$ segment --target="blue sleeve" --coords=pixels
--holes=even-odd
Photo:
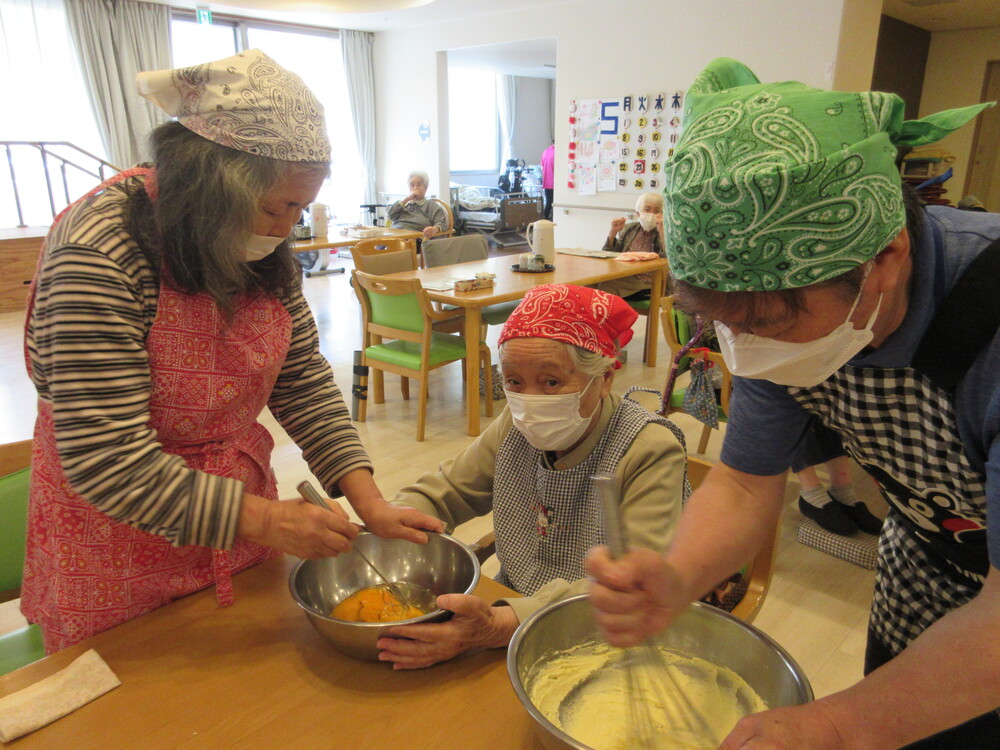
[[[812,417],[789,396],[785,388],[766,381],[735,377],[721,459],[725,464],[739,471],[760,476],[771,476],[785,472],[791,464]]]
[[[1000,437],[996,437],[993,442],[989,452],[986,467],[987,532],[989,557],[992,567],[1000,568]]]

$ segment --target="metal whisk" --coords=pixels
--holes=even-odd
[[[642,699],[641,675],[646,673],[649,692],[658,694],[656,702],[662,706],[669,726],[682,731],[695,742],[706,742],[705,747],[714,748],[716,743],[709,723],[687,697],[671,673],[671,667],[661,650],[647,638],[639,646],[621,649],[631,729],[630,746],[650,750],[666,746],[667,734],[657,728],[660,724],[653,715],[649,701]],[[608,473],[601,473],[591,477],[601,502],[608,535],[610,555],[615,559],[621,557],[628,549],[619,514],[619,492],[616,476]],[[677,696],[676,711],[671,708],[671,695]],[[662,674],[663,680],[655,679]]]

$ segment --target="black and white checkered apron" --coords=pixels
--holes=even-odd
[[[501,567],[496,580],[524,595],[531,595],[552,579],[577,580],[585,575],[583,561],[588,548],[607,542],[600,501],[591,485],[590,477],[599,472],[614,472],[638,433],[649,423],[659,423],[671,430],[683,446],[683,434],[671,421],[650,412],[625,396],[615,410],[602,436],[589,456],[577,466],[564,470],[547,469],[543,452],[531,446],[516,428],[510,430],[498,449],[496,461],[493,510],[497,557]]]
[[[1000,272],[1000,243],[994,243],[976,259],[938,308],[910,367],[885,369],[845,366],[822,384],[809,388],[787,388],[792,398],[841,436],[845,448],[875,479],[891,508],[879,540],[879,556],[870,625],[881,642],[895,655],[941,616],[972,599],[980,589],[989,568],[986,532],[985,474],[970,463],[958,430],[954,396],[955,387],[1000,326],[1000,298],[991,287]]]

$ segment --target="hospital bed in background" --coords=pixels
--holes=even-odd
[[[523,233],[527,225],[542,218],[542,195],[532,195],[526,192],[508,193],[494,187],[461,185],[452,188],[456,222],[465,233],[473,231],[487,235],[497,245],[503,247],[526,244],[527,240]]]

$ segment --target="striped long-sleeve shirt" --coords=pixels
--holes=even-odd
[[[150,372],[145,342],[156,315],[160,283],[138,245],[124,230],[123,211],[127,194],[143,178],[130,178],[73,207],[49,233],[39,270],[33,309],[25,332],[32,379],[41,400],[52,405],[59,457],[72,488],[109,517],[165,537],[176,545],[196,544],[225,549],[233,545],[243,490],[242,482],[189,469],[182,458],[163,451],[149,422]],[[331,497],[341,495],[336,482],[352,469],[372,468],[327,361],[320,352],[315,322],[299,289],[282,300],[292,319],[291,345],[267,406],[302,451],[305,461]]]

